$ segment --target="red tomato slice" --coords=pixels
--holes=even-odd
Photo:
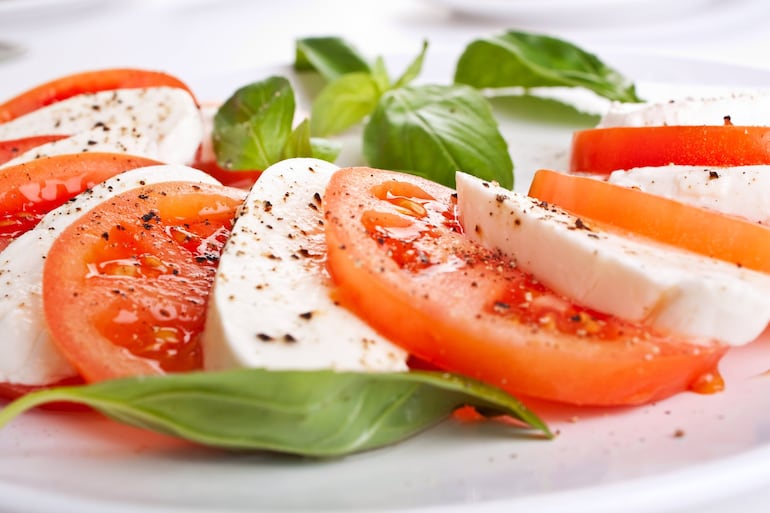
[[[0,164],[3,164],[36,147],[48,143],[68,137],[61,135],[42,135],[40,136],[28,137],[20,139],[0,141]]]
[[[139,69],[118,68],[85,72],[62,77],[40,85],[20,94],[0,105],[0,123],[6,122],[45,106],[79,94],[126,88],[139,88],[164,86],[180,88],[184,89],[194,96],[191,90],[185,83],[173,76],[161,72]]]
[[[715,375],[716,365],[726,349],[718,346],[695,346],[673,336],[653,333],[649,329],[573,305],[517,269],[512,261],[467,239],[460,231],[451,190],[413,175],[354,167],[337,172],[332,178],[324,198],[329,269],[336,285],[335,298],[411,353],[441,368],[478,378],[518,395],[585,405],[620,405],[650,402],[697,386]]]
[[[670,164],[706,166],[732,166],[770,164],[770,126],[666,126],[644,127],[615,127],[591,129],[576,132],[573,136],[570,167],[571,172],[609,173],[614,170],[653,166],[664,166]]]
[[[100,205],[63,231],[50,250],[43,273],[43,304],[51,335],[60,350],[89,382],[124,376],[186,371],[201,368],[199,338],[205,317],[207,299],[222,248],[231,230],[235,213],[246,193],[232,188],[184,182],[168,182],[128,191]]]
[[[12,240],[35,226],[44,215],[88,188],[122,172],[136,168],[159,164],[159,162],[149,159],[121,154],[87,152],[83,153],[47,157],[0,169],[0,250],[4,249]]]
[[[641,191],[582,176],[575,176],[548,170],[539,170],[534,177],[529,190],[530,196],[555,204],[577,215],[611,226],[701,254],[762,272],[770,272],[770,228],[760,224]]]

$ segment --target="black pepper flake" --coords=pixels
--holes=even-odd
[[[296,338],[293,335],[286,333],[283,338],[284,342],[289,343],[295,343],[297,342]]]
[[[264,211],[266,212],[270,212],[272,209],[272,203],[269,201],[264,201]]]
[[[709,173],[709,180],[711,180],[718,179],[720,176],[718,172],[713,170],[710,170]]]
[[[500,301],[495,301],[495,302],[493,307],[496,312],[505,312],[509,311],[511,307],[510,304]]]
[[[109,241],[109,234],[108,232],[104,232],[101,234],[101,238],[105,240],[105,241]]]
[[[319,205],[322,201],[321,195],[317,192],[315,192],[313,196],[314,199]]]
[[[274,339],[273,337],[267,334],[263,333],[258,333],[256,336],[260,341],[267,342],[273,341]]]
[[[308,203],[308,207],[314,210],[318,211],[318,206],[316,204],[312,203]]]
[[[507,198],[507,196],[503,194],[497,194],[495,198],[496,202],[499,203],[503,203]]]
[[[312,318],[313,314],[312,310],[307,312],[304,312],[299,314],[299,317],[305,320],[309,320]]]
[[[98,142],[94,140],[88,140],[86,143],[87,145],[92,146],[98,144]]]

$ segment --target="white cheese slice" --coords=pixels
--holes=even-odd
[[[0,140],[9,140],[41,135],[66,135],[70,137],[38,146],[16,157],[3,165],[8,166],[46,156],[89,151],[104,151],[131,154],[173,164],[192,163],[203,136],[203,127],[201,115],[191,95],[182,89],[167,87],[155,87],[142,89],[123,89],[78,95],[50,105],[0,125]]]
[[[718,341],[733,345],[742,345],[755,339],[765,328],[770,320],[770,276],[651,241],[627,237],[602,230],[562,210],[463,173],[457,173],[458,208],[466,235],[486,246],[499,249],[513,258],[520,269],[531,274],[553,290],[587,307],[691,338],[693,342]]]
[[[734,125],[751,126],[768,126],[770,107],[770,93],[756,93],[736,93],[724,96],[705,98],[687,98],[673,99],[667,102],[651,103],[629,103],[613,102],[596,127],[680,125],[724,125],[727,119]]]
[[[148,184],[172,181],[188,181],[217,184],[218,182],[203,172],[182,165],[162,165],[135,169],[108,179],[47,214],[36,227],[13,241],[0,253],[0,286],[4,292],[0,296],[0,348],[0,381],[29,385],[46,385],[78,374],[56,348],[47,329],[42,300],[42,274],[45,257],[59,233],[101,202],[122,192]]]
[[[752,221],[764,224],[770,224],[770,166],[742,166],[726,168],[671,165],[670,166],[637,168],[626,171],[615,171],[607,178],[610,183],[639,190],[723,213],[742,217]]]
[[[330,278],[325,268],[325,239],[323,223],[322,196],[336,166],[316,159],[290,159],[269,167],[252,188],[222,254],[209,302],[208,316],[202,339],[205,369],[223,369],[235,367],[253,367],[279,370],[293,369],[298,370],[327,369],[355,371],[406,371],[406,353],[383,338],[360,319],[334,302],[330,295]]]

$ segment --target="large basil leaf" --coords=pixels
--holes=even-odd
[[[411,172],[451,187],[455,186],[454,177],[456,171],[461,170],[487,180],[494,180],[507,188],[513,188],[513,164],[505,141],[500,133],[488,102],[478,91],[468,86],[423,85],[406,87],[392,90],[383,95],[364,130],[364,154],[370,165],[381,168]]]
[[[368,63],[349,43],[338,37],[315,37],[296,40],[295,69],[302,71],[316,70],[329,81],[334,80],[347,73],[362,72],[367,73],[371,71]]]
[[[284,147],[292,131],[292,124],[295,108],[295,100],[293,90],[287,78],[274,76],[265,80],[248,85],[237,90],[220,108],[214,117],[213,141],[218,164],[225,169],[265,169],[282,158]]]
[[[206,445],[231,449],[257,449],[320,457],[338,456],[388,445],[408,437],[440,421],[458,407],[466,405],[475,406],[486,415],[508,415],[550,437],[550,433],[541,420],[515,399],[500,390],[470,379],[439,372],[377,373],[337,373],[330,371],[268,371],[260,369],[240,369],[220,372],[204,372],[113,380],[85,386],[65,387],[35,392],[15,401],[0,411],[0,427],[27,409],[49,402],[68,401],[92,407],[120,422],[180,437]]]
[[[606,65],[596,56],[566,41],[548,36],[509,30],[503,34],[474,41],[468,45],[457,64],[454,78],[455,82],[482,88],[558,86],[583,87],[609,99],[627,102],[641,101],[636,93],[634,85],[618,72]]]

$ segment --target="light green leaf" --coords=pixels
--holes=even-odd
[[[454,79],[456,83],[468,84],[477,88],[496,88],[520,86],[526,88],[549,86],[583,87],[609,99],[627,102],[639,102],[634,85],[618,72],[605,64],[596,56],[566,41],[548,36],[515,31],[509,31],[503,34],[474,41],[468,45],[457,64]]]
[[[364,130],[364,154],[371,166],[387,169],[411,172],[451,187],[455,186],[454,177],[456,171],[461,170],[487,180],[494,180],[507,188],[513,188],[513,164],[505,141],[500,133],[488,102],[477,90],[464,85],[451,86],[428,85],[406,87],[389,91],[382,97]]]
[[[50,402],[66,401],[87,405],[120,422],[179,437],[205,445],[231,449],[267,450],[317,457],[338,456],[388,445],[413,435],[445,418],[458,407],[466,405],[476,406],[486,415],[508,415],[550,437],[548,429],[541,420],[515,399],[500,390],[470,379],[444,373],[419,372],[397,373],[337,373],[330,371],[269,371],[261,369],[240,369],[223,372],[205,372],[119,379],[83,386],[57,388],[31,393],[0,410],[0,427],[29,408]]]
[[[418,55],[410,64],[401,76],[396,81],[393,87],[398,88],[406,86],[419,76],[420,72],[421,72],[428,46],[428,42],[426,39],[423,43],[421,51]]]
[[[373,67],[372,65],[371,73],[372,77],[377,85],[380,95],[392,87],[391,82],[386,68],[384,59],[382,56],[378,56],[375,60]]]
[[[362,72],[367,73],[371,71],[369,66],[365,59],[359,54],[357,50],[340,37],[313,37],[296,40],[296,51],[294,67],[298,70],[316,70],[329,81],[334,80],[347,73]]]
[[[246,86],[236,91],[219,109],[214,117],[213,144],[219,166],[231,170],[244,170],[264,169],[281,159],[283,149],[292,130],[292,123],[295,107],[294,93],[287,78],[273,76],[261,81]]]
[[[358,123],[374,110],[380,95],[377,83],[369,73],[350,73],[340,77],[327,85],[321,92],[312,105],[311,122],[311,132],[318,136],[326,136],[340,133]]]
[[[312,157],[334,163],[342,150],[342,145],[337,142],[322,138],[311,137],[310,142],[312,149]]]
[[[306,118],[292,131],[283,150],[282,158],[287,159],[297,157],[314,157],[310,137],[310,124],[308,119]]]

